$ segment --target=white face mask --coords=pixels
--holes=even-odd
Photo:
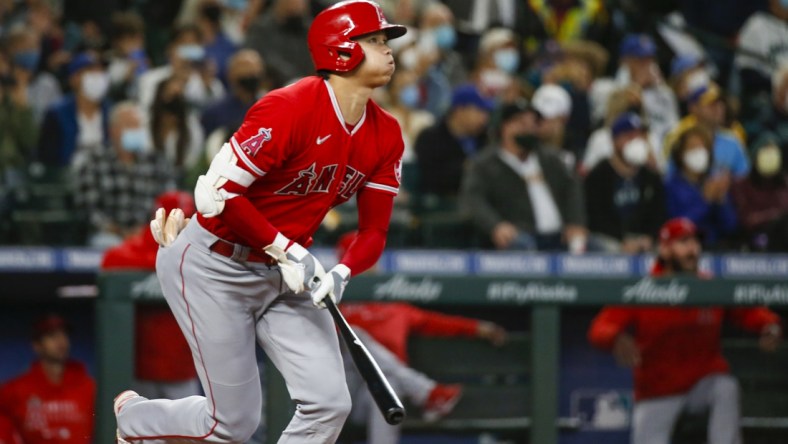
[[[756,158],[755,167],[760,174],[765,177],[772,177],[781,170],[781,152],[777,146],[769,146],[760,149],[757,153]]]
[[[86,98],[94,102],[100,102],[105,96],[109,88],[110,81],[108,75],[103,72],[97,72],[93,71],[83,73],[81,80],[81,92]]]
[[[691,171],[697,174],[701,174],[706,172],[709,166],[709,162],[710,158],[708,149],[704,148],[692,148],[684,153],[683,158],[685,166]]]
[[[622,156],[627,163],[633,166],[642,166],[648,161],[649,147],[646,141],[643,138],[639,137],[628,142],[623,148]]]

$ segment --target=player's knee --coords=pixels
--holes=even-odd
[[[259,413],[250,413],[246,414],[242,417],[237,418],[230,423],[224,425],[221,435],[228,444],[241,444],[247,442],[252,436],[258,428],[260,420],[260,414]]]
[[[336,390],[333,395],[325,398],[322,403],[323,405],[322,411],[326,412],[327,420],[340,425],[344,423],[351,411],[352,403],[350,395],[346,387],[341,387]]]

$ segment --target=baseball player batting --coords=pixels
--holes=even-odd
[[[374,265],[383,250],[394,198],[398,191],[403,143],[398,122],[370,99],[373,89],[388,84],[395,67],[388,40],[404,35],[405,27],[388,23],[377,3],[363,0],[340,2],[317,15],[309,29],[308,44],[318,74],[269,93],[251,107],[241,126],[221,149],[195,187],[196,214],[176,237],[162,215],[151,226],[165,245],[158,252],[156,270],[165,297],[187,339],[206,397],[196,396],[175,400],[148,400],[129,390],[119,394],[114,403],[120,443],[161,443],[192,440],[214,443],[244,443],[258,427],[262,400],[254,347],[255,339],[283,375],[297,410],[278,443],[335,443],[351,407],[336,330],[331,316],[322,300],[327,296],[338,302],[347,279]],[[314,234],[328,210],[357,196],[359,235],[338,264],[327,272],[308,250]]]

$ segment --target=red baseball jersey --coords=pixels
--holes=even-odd
[[[723,319],[727,317],[743,329],[757,333],[767,325],[780,322],[779,315],[764,307],[726,309],[719,307],[655,307],[613,306],[602,309],[592,322],[588,334],[589,341],[597,347],[608,350],[612,348],[618,334],[630,328],[635,328],[635,340],[641,353],[641,364],[634,369],[634,393],[637,400],[684,393],[705,376],[716,373],[727,373],[730,367],[721,352],[721,331]],[[658,263],[651,274],[657,276],[662,275],[662,268]]]
[[[0,410],[11,419],[25,444],[91,444],[93,436],[94,416],[96,389],[94,381],[81,363],[70,361],[66,365],[62,383],[53,384],[46,376],[39,362],[35,362],[28,372],[4,384],[0,389]]]
[[[10,419],[1,412],[0,413],[0,444],[23,444],[21,437],[14,426]]]
[[[350,128],[345,122],[329,82],[312,75],[290,86],[269,92],[249,110],[242,125],[231,138],[230,143],[240,166],[255,177],[255,181],[242,193],[275,228],[294,241],[306,244],[330,208],[345,202],[361,189],[396,195],[399,189],[401,160],[404,147],[398,122],[370,99],[361,120]],[[208,218],[198,215],[200,224],[218,236],[232,242],[245,243],[218,218]]]
[[[418,334],[428,336],[460,336],[475,337],[478,332],[478,320],[463,317],[448,315],[433,311],[424,310],[406,303],[344,303],[339,306],[348,323],[362,328],[374,338],[404,362],[408,362],[407,351],[407,344],[410,334]]]

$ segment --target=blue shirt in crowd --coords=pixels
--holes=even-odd
[[[692,220],[702,234],[704,247],[713,247],[722,239],[733,233],[737,226],[736,211],[729,196],[726,197],[723,203],[710,203],[705,200],[702,193],[702,187],[691,183],[681,174],[674,173],[669,175],[665,183],[667,208],[669,217],[686,217]]]

